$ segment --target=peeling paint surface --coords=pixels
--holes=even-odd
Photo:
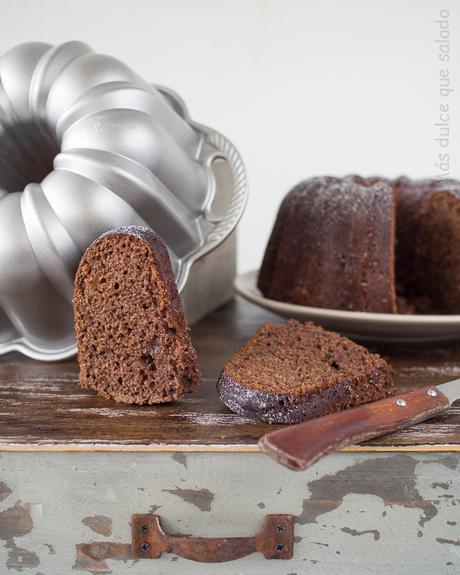
[[[30,505],[17,501],[14,506],[0,512],[0,539],[5,540],[5,548],[7,551],[7,556],[5,565],[7,569],[12,569],[18,571],[38,566],[41,562],[36,552],[18,546],[15,540],[31,532],[33,528],[33,523],[30,511]]]
[[[438,487],[445,490],[449,489],[449,483],[447,482],[434,482],[430,485],[434,488],[438,488]]]
[[[107,542],[101,543],[95,543],[87,544],[76,544],[76,556],[74,565],[72,566],[72,570],[88,572],[94,574],[111,574],[112,570],[107,563],[108,558],[116,558],[116,560],[125,562],[133,557],[131,545],[129,544]]]
[[[0,502],[7,498],[12,492],[11,490],[4,482],[0,481]]]
[[[30,504],[24,504],[20,501],[17,501],[13,507],[11,507],[0,513],[0,539],[10,540],[16,537],[20,537],[30,532],[34,526],[30,512]]]
[[[310,497],[304,500],[302,510],[297,520],[302,525],[313,522],[322,514],[335,510],[341,505],[345,496],[349,494],[374,495],[381,498],[386,505],[392,506],[397,505],[414,508],[419,508],[422,512],[420,519],[421,526],[437,515],[437,509],[434,503],[425,500],[416,489],[416,478],[415,469],[418,462],[412,456],[404,454],[397,454],[382,458],[369,458],[362,463],[347,468],[332,476],[328,475],[309,483]],[[395,478],[392,482],[388,480],[389,470],[394,470]]]
[[[107,537],[112,534],[112,519],[109,517],[101,515],[98,515],[90,517],[86,517],[82,519],[82,523],[90,528],[94,532],[101,535]]]
[[[359,536],[368,534],[372,534],[375,541],[378,541],[380,538],[380,533],[377,529],[372,529],[361,531],[347,527],[344,527],[340,529],[342,532],[347,533],[353,536]]]
[[[251,453],[187,453],[185,465],[168,453],[10,453],[0,457],[0,476],[10,492],[0,503],[0,575],[12,573],[58,575],[84,573],[122,575],[286,575],[290,573],[314,575],[448,575],[460,573],[460,453],[339,453],[328,457],[306,472],[294,473],[279,466],[263,455]],[[268,561],[257,554],[230,563],[198,564],[167,554],[156,560],[137,560],[132,556],[130,520],[132,513],[158,513],[166,532],[204,537],[245,537],[257,532],[266,513],[290,513],[296,516],[294,558],[288,562]]]
[[[440,537],[436,539],[439,543],[443,544],[447,544],[451,545],[460,546],[460,539],[453,540],[449,539],[441,538]]]
[[[172,459],[181,465],[182,465],[185,467],[187,467],[187,457],[185,453],[183,452],[176,452],[172,455]]]
[[[170,493],[179,497],[184,501],[193,505],[197,507],[201,511],[207,512],[211,511],[211,505],[213,500],[215,496],[209,489],[204,488],[186,489],[181,488],[177,487],[174,489],[165,489],[162,491]]]
[[[36,567],[40,564],[40,560],[38,556],[35,552],[18,547],[14,541],[15,540],[11,540],[6,543],[6,547],[8,550],[8,557],[6,563],[6,568],[18,571],[22,571],[25,569],[29,569]]]

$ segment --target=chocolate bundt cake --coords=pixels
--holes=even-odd
[[[190,340],[167,249],[161,238],[149,229],[132,226],[111,231],[104,234],[91,245],[83,256],[76,275],[73,301],[80,370],[80,386],[97,390],[100,395],[121,402],[142,404],[168,402],[196,389],[200,377],[196,353]]]
[[[401,178],[393,183],[397,200],[396,225],[396,288],[398,296],[398,306],[401,312],[407,311],[421,313],[460,313],[460,182],[453,180],[430,180],[412,181],[406,178]]]
[[[306,180],[294,188],[282,202],[265,254],[258,279],[258,287],[267,298],[303,305],[347,310],[390,313],[460,313],[460,183],[452,180],[430,180],[412,181],[407,178],[392,180],[349,176],[344,179],[325,177]]]
[[[265,323],[226,364],[217,384],[218,394],[227,407],[238,414],[272,423],[297,423],[385,397],[389,393],[392,383],[389,366],[379,355],[368,352],[365,348],[334,332],[330,332],[311,323],[302,324],[291,319],[286,324],[274,323]]]

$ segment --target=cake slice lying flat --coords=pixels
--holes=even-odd
[[[388,395],[392,382],[390,367],[379,355],[371,353],[363,347],[336,333],[327,331],[311,323],[302,324],[291,319],[288,323],[265,323],[244,345],[225,366],[217,384],[218,394],[223,401],[234,413],[272,423],[295,423],[321,416],[382,398]]]
[[[126,403],[161,403],[170,401],[196,389],[200,375],[195,351],[191,342],[167,249],[161,238],[147,228],[127,227],[104,234],[89,247],[81,261],[75,278],[74,309],[81,387],[94,389],[102,396]]]

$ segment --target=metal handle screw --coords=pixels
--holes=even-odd
[[[284,550],[284,546],[283,544],[277,543],[275,547],[275,550],[278,552],[282,552]]]
[[[138,529],[140,533],[147,533],[149,531],[149,527],[148,524],[144,523],[139,525]]]
[[[145,542],[140,545],[140,550],[143,552],[147,552],[149,551],[151,547],[149,543]]]
[[[277,524],[276,526],[276,530],[279,532],[284,532],[285,530],[285,528],[283,524]]]

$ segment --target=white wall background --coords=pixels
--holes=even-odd
[[[240,227],[239,242],[240,271],[258,267],[280,200],[290,187],[304,177],[323,174],[342,175],[351,172],[395,176],[403,173],[416,177],[436,175],[438,171],[434,165],[439,150],[434,125],[441,100],[438,90],[438,49],[439,27],[435,22],[443,8],[450,12],[451,79],[456,91],[449,99],[451,110],[451,176],[460,177],[460,2],[453,0],[193,0],[0,0],[0,53],[22,41],[39,40],[57,43],[72,39],[85,41],[98,51],[118,56],[150,81],[169,86],[184,97],[193,118],[220,130],[236,143],[246,161],[252,194]]]

